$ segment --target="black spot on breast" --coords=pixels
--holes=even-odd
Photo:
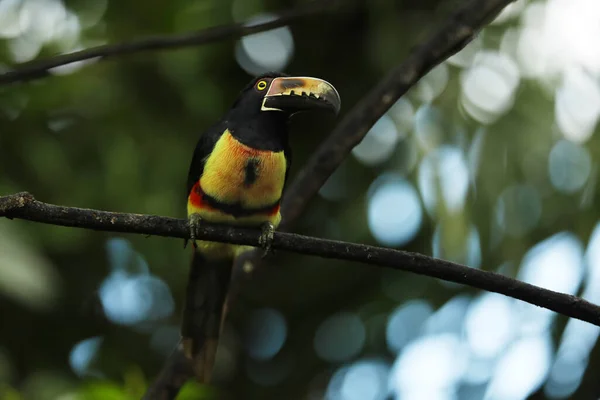
[[[244,169],[245,176],[244,177],[244,186],[250,186],[255,183],[258,177],[259,160],[253,158],[249,158],[246,162]]]

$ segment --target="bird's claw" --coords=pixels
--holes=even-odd
[[[193,213],[188,216],[188,223],[190,234],[190,238],[189,241],[190,239],[195,247],[197,236],[197,234],[198,230],[202,223],[202,219],[199,214],[195,213]],[[187,237],[184,242],[184,249],[187,245],[188,241]]]
[[[272,245],[274,238],[275,228],[273,224],[269,222],[267,222],[261,225],[261,234],[259,238],[259,246],[263,249],[263,253],[262,258],[266,257],[270,253],[272,253]]]

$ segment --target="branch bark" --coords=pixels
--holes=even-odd
[[[419,254],[379,247],[310,237],[291,233],[276,232],[274,236],[273,248],[302,254],[366,263],[365,264],[414,273],[470,286],[479,289],[498,293],[536,305],[576,319],[600,326],[600,307],[575,296],[556,292],[519,281],[503,275],[469,267]],[[0,197],[0,217],[16,218],[48,224],[114,232],[143,234],[179,238],[189,238],[189,228],[186,220],[159,216],[121,213],[53,205],[35,200],[31,194],[25,192],[7,196]],[[204,224],[199,233],[199,239],[245,245],[259,246],[260,230],[208,224]]]
[[[334,8],[337,0],[325,0],[321,1],[314,1],[302,7],[280,13],[278,18],[274,20],[257,24],[239,23],[224,25],[210,28],[197,32],[166,36],[154,36],[123,43],[103,45],[79,51],[19,65],[13,69],[0,74],[0,85],[18,82],[24,82],[42,78],[48,75],[51,69],[72,63],[96,58],[103,60],[118,56],[130,55],[147,51],[170,50],[202,45],[227,39],[234,39],[284,26],[303,18],[325,12]]]

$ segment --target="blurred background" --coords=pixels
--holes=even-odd
[[[510,5],[466,48],[433,70],[383,116],[322,189],[294,229],[304,234],[416,251],[506,275],[600,303],[600,207],[596,205],[600,141],[597,124],[600,113],[600,2],[596,0],[519,0]],[[600,353],[595,347],[600,329],[506,297],[420,276],[361,265],[277,252],[264,272],[246,283],[230,315],[219,350],[214,389],[188,384],[179,398],[194,399],[220,392],[236,399],[439,400],[598,399],[600,392]],[[43,201],[65,205],[179,217],[185,217],[185,182],[189,161],[200,133],[222,115],[252,76],[269,70],[320,77],[333,83],[342,94],[342,116],[417,44],[434,31],[461,2],[456,0],[347,1],[340,11],[303,20],[288,27],[195,48],[76,63],[54,69],[51,76],[34,82],[0,87],[0,195],[27,190]],[[97,232],[0,219],[0,399],[138,399],[176,343],[190,255],[181,240]],[[153,34],[181,33],[232,22],[267,20],[303,1],[285,0],[117,0],[0,0],[0,69],[39,58]],[[335,119],[306,115],[293,121],[294,175],[335,124]]]

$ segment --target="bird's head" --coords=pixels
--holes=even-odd
[[[335,87],[326,81],[318,78],[289,76],[279,73],[267,73],[252,80],[240,94],[233,107],[235,109],[247,115],[259,115],[263,113],[282,113],[289,115],[303,111],[321,109],[333,112],[337,114],[340,109],[340,97]]]

